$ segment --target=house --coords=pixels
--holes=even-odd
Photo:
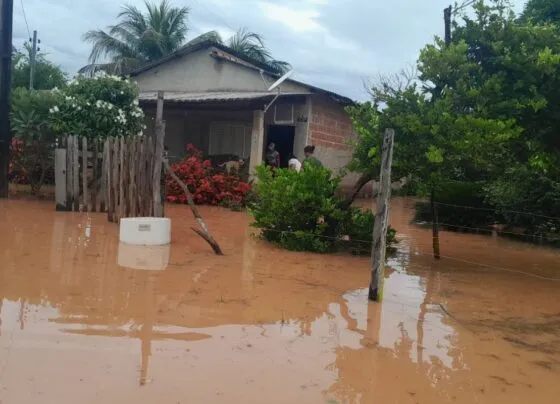
[[[316,155],[326,167],[336,171],[345,166],[351,157],[352,149],[350,142],[353,136],[353,128],[344,108],[354,103],[351,99],[329,91],[290,79],[284,81],[272,91],[267,90],[279,77],[264,65],[213,41],[202,41],[182,48],[162,59],[142,67],[130,75],[140,86],[140,101],[149,122],[148,131],[153,131],[154,127],[157,92],[164,91],[164,119],[166,123],[166,135],[165,142],[171,156],[180,157],[185,153],[187,144],[191,144],[200,149],[208,156],[233,155],[249,160],[251,170],[262,162],[267,143],[275,142],[284,166],[291,152],[302,160],[304,146],[311,144],[316,146]]]

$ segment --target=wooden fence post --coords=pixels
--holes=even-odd
[[[73,156],[73,184],[74,206],[74,211],[79,211],[79,206],[80,202],[79,197],[80,192],[79,181],[79,139],[76,135],[73,138],[73,146],[72,150]]]
[[[65,149],[59,143],[59,147],[55,148],[55,189],[56,211],[64,211],[68,210],[67,201],[68,203],[67,186],[67,150]]]
[[[118,223],[120,218],[119,215],[120,212],[119,207],[119,179],[119,139],[114,137],[113,144],[113,155],[112,161],[113,165],[112,169],[113,171],[112,182],[113,190],[112,188],[113,196],[113,202],[114,212],[113,221]]]
[[[84,211],[87,212],[89,211],[88,204],[89,206],[88,189],[88,147],[87,138],[83,136],[82,141],[82,175],[83,197],[83,203]]]
[[[154,151],[153,160],[154,164],[153,169],[152,184],[154,207],[154,217],[163,217],[163,210],[161,194],[161,181],[163,157],[165,132],[165,123],[163,120],[164,91],[159,91],[158,94],[156,115]]]
[[[129,143],[129,192],[130,196],[129,200],[130,204],[130,217],[137,217],[136,198],[136,161],[137,157],[136,155],[137,137],[133,137],[135,138],[130,138]]]
[[[73,148],[73,136],[67,136],[66,141],[66,194],[67,198],[66,201],[66,208],[69,212],[73,210]]]
[[[99,140],[94,138],[93,143],[93,147],[92,151],[93,157],[92,168],[93,184],[91,196],[91,212],[97,212],[98,191],[98,186],[101,186],[101,179],[99,176],[99,169],[98,171],[99,163]]]
[[[113,138],[108,138],[106,142],[106,168],[107,176],[106,193],[105,197],[107,208],[108,220],[113,223],[114,220],[114,208],[113,179],[113,158],[112,154],[113,150]]]
[[[100,197],[100,212],[105,214],[106,208],[107,198],[108,176],[108,172],[107,168],[108,162],[107,158],[108,143],[108,139],[106,139],[103,144],[102,160],[101,179],[101,185],[99,199]]]
[[[389,209],[389,201],[391,193],[391,171],[394,137],[394,129],[386,129],[384,135],[382,149],[381,165],[379,185],[379,190],[377,198],[377,209],[373,233],[372,254],[372,266],[371,279],[368,296],[370,300],[381,302],[383,298],[383,290],[386,250],[386,237],[388,225]]]

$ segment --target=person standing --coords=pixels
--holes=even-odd
[[[303,167],[310,165],[317,167],[323,167],[323,165],[320,160],[319,160],[314,156],[315,146],[313,145],[307,145],[309,146],[305,146],[304,150],[305,158],[303,163]]]
[[[300,161],[292,154],[288,162],[288,167],[297,171],[298,172],[300,172],[302,165]]]
[[[280,155],[278,151],[277,151],[274,143],[270,142],[267,148],[266,159],[266,165],[270,166],[273,170],[273,171],[279,168],[280,166]]]

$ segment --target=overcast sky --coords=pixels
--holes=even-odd
[[[226,38],[239,27],[245,27],[264,36],[267,44],[276,58],[290,62],[295,70],[294,78],[359,100],[368,98],[363,86],[364,80],[377,77],[381,73],[393,73],[415,62],[420,48],[433,40],[434,35],[443,36],[442,10],[453,0],[198,0],[171,0],[175,6],[188,5],[191,10],[189,39],[209,30],[217,30]],[[48,53],[48,57],[72,75],[87,62],[90,45],[82,42],[82,34],[88,30],[102,28],[115,23],[118,12],[126,1],[108,0],[14,0],[14,45],[19,48],[28,38],[28,30],[24,19],[23,4],[30,30],[37,30],[41,41],[41,49]],[[526,0],[512,0],[519,12]],[[128,3],[142,7],[144,0],[128,0]]]

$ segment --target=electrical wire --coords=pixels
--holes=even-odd
[[[22,9],[23,15],[27,30],[29,38],[31,38],[31,33],[28,22],[27,17],[23,0],[20,0],[20,2]]]

